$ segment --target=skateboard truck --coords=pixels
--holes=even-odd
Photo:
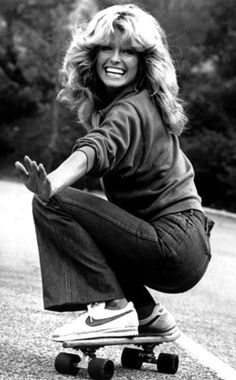
[[[174,374],[178,371],[179,359],[178,355],[166,353],[160,353],[158,357],[157,357],[153,349],[163,343],[163,338],[157,337],[138,336],[138,337],[129,338],[99,339],[87,340],[82,340],[71,342],[63,342],[63,348],[72,348],[82,353],[82,356],[70,353],[62,352],[57,355],[55,362],[55,367],[58,372],[64,374],[73,375],[75,376],[82,369],[87,371],[91,379],[98,380],[108,380],[112,378],[115,368],[114,362],[109,359],[105,359],[96,357],[96,351],[99,349],[108,345],[128,345],[132,344],[140,348],[124,348],[121,357],[121,363],[124,368],[135,369],[141,369],[143,363],[155,364],[157,367],[157,371],[161,373]],[[173,337],[168,340],[173,342]]]

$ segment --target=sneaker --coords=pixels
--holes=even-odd
[[[168,337],[172,336],[176,339],[179,335],[179,331],[176,325],[175,320],[171,313],[168,312],[161,304],[157,304],[154,308],[152,314],[148,317],[139,321],[139,332],[140,334]]]
[[[105,302],[87,306],[89,310],[83,313],[71,323],[56,329],[51,337],[55,341],[70,341],[84,339],[90,339],[104,337],[117,337],[134,336],[138,335],[138,327],[139,323],[137,314],[132,302],[129,302],[124,308],[117,310],[110,310],[105,308]]]

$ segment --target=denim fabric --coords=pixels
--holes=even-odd
[[[132,215],[110,202],[83,191],[69,188],[58,195],[54,196],[45,204],[36,195],[33,200],[33,212],[38,242],[43,286],[44,305],[46,309],[62,311],[67,310],[79,310],[89,303],[110,300],[125,297],[134,302],[137,309],[153,302],[152,298],[145,286],[164,292],[172,293],[186,291],[195,285],[201,278],[206,270],[211,256],[209,241],[210,230],[213,226],[202,212],[194,210],[190,210],[161,217],[155,221],[152,225]]]

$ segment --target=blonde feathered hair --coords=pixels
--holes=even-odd
[[[179,95],[179,89],[174,65],[169,50],[165,33],[155,18],[150,14],[143,10],[139,6],[132,4],[126,4],[124,5],[115,5],[107,8],[96,13],[92,20],[85,25],[74,30],[71,42],[65,56],[61,72],[62,84],[62,90],[58,93],[58,98],[77,110],[78,116],[81,121],[83,119],[92,120],[97,111],[96,106],[96,87],[98,83],[98,78],[96,70],[96,58],[99,47],[110,42],[118,29],[121,32],[123,41],[128,42],[132,48],[138,52],[140,65],[139,74],[136,85],[138,89],[146,87],[153,101],[160,109],[165,127],[172,133],[180,135],[184,128],[187,121]]]

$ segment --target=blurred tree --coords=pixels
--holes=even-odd
[[[58,92],[58,72],[62,58],[66,50],[67,40],[70,30],[70,23],[76,21],[81,22],[93,12],[96,11],[95,1],[82,0],[78,1],[64,0],[60,2],[53,0],[45,0],[39,3],[35,0],[27,0],[23,2],[19,0],[3,0],[0,4],[0,31],[3,43],[0,48],[0,98],[2,106],[0,110],[0,127],[24,117],[33,117],[42,118],[42,122],[47,122],[48,126],[47,138],[42,154],[49,170],[54,166],[54,157],[58,156],[57,147],[60,125],[59,113],[61,108],[56,101],[56,96]]]
[[[68,25],[67,16],[68,12],[71,8],[71,2],[68,0],[64,0],[63,4],[53,0],[45,0],[39,4],[36,0],[26,0],[23,2],[15,0],[4,1],[0,2],[0,30],[3,42],[0,49],[0,75],[1,79],[0,90],[0,96],[3,106],[0,111],[1,124],[8,122],[12,122],[26,116],[31,117],[38,110],[38,116],[47,113],[51,113],[51,136],[49,144],[49,152],[54,149],[56,131],[58,123],[57,108],[55,102],[55,98],[57,90],[57,79],[58,67],[61,57]]]
[[[193,57],[197,57],[195,63],[191,65],[185,61],[185,68],[189,67],[184,77],[183,86],[188,105],[188,110],[190,118],[190,129],[184,136],[182,140],[183,146],[193,162],[196,169],[197,184],[203,198],[204,204],[219,208],[226,208],[232,211],[236,211],[236,195],[235,191],[236,183],[236,132],[235,128],[236,116],[235,104],[236,94],[236,55],[235,51],[236,23],[236,12],[234,0],[223,2],[216,0],[214,6],[208,7],[208,28],[202,46],[192,45],[192,62],[194,62]]]
[[[0,59],[1,75],[5,77],[15,88],[19,88],[24,91],[25,88],[31,89],[31,100],[36,102],[45,103],[52,97],[52,91],[54,90],[57,74],[57,70],[54,69],[58,62],[62,48],[60,42],[65,40],[66,24],[65,25],[66,13],[65,4],[68,8],[69,1],[64,0],[64,6],[52,0],[46,0],[39,4],[33,0],[27,0],[23,2],[14,0],[0,2],[1,21],[0,24],[0,29],[2,37],[2,41],[0,53]]]

